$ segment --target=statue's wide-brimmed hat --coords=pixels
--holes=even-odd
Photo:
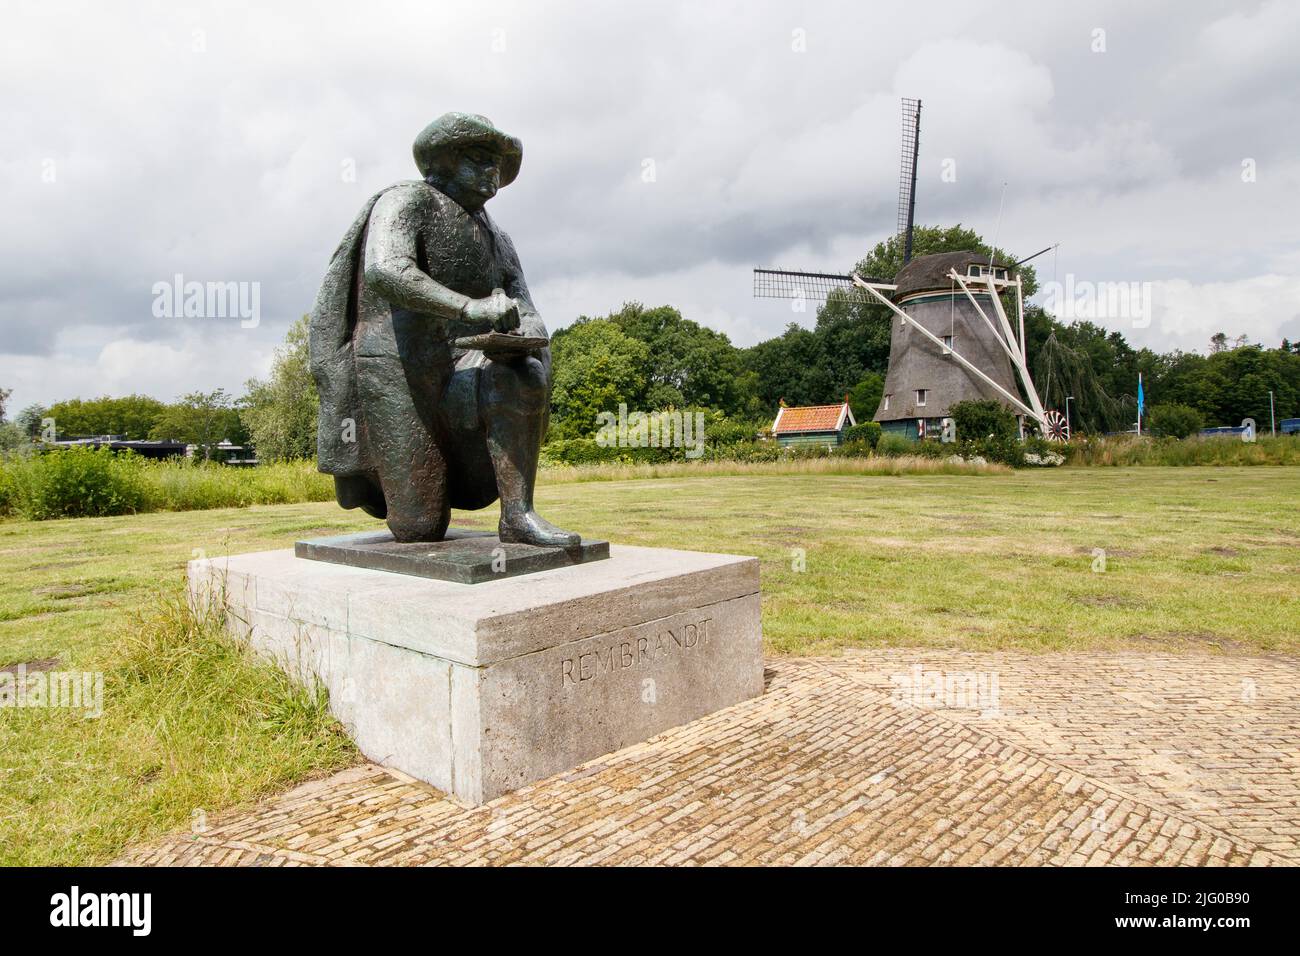
[[[500,155],[500,186],[508,185],[517,177],[522,159],[522,145],[520,140],[497,129],[488,118],[475,114],[448,112],[431,123],[416,137],[413,148],[415,162],[422,176],[427,178],[441,157],[450,151],[478,145],[490,148]]]

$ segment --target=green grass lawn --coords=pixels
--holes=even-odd
[[[552,484],[538,495],[545,515],[563,526],[622,543],[757,555],[762,561],[764,635],[773,654],[832,653],[843,647],[918,645],[978,649],[1295,653],[1300,642],[1300,468],[1069,469],[976,475],[765,474]],[[358,759],[320,706],[228,648],[207,622],[190,621],[174,603],[189,558],[291,546],[297,538],[379,526],[377,522],[328,502],[92,519],[0,523],[0,667],[44,660],[62,670],[105,671],[106,713],[96,720],[65,711],[0,709],[0,862],[103,862],[128,842],[187,825],[196,812],[209,813]],[[457,524],[493,528],[496,512],[455,515]]]

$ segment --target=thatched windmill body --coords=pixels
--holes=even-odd
[[[947,417],[952,406],[960,401],[986,399],[998,401],[1021,417],[1041,426],[1046,416],[1026,366],[1019,282],[1007,264],[992,263],[975,252],[965,251],[918,257],[902,268],[889,290],[878,284],[872,290],[895,311],[888,368],[882,398],[874,418],[886,430],[903,432],[913,437],[925,437]],[[1018,310],[1014,329],[998,295],[1009,287],[1015,290]]]

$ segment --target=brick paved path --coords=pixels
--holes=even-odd
[[[435,864],[1050,864],[1271,865],[1300,863],[1300,661],[1280,658],[975,654],[913,650],[863,652],[833,659],[770,660],[769,689],[763,696],[476,808],[463,807],[423,785],[370,763],[315,781],[252,808],[215,817],[204,834],[182,834],[128,852],[121,862],[164,865]]]

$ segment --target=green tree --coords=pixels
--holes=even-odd
[[[1203,417],[1197,409],[1185,405],[1173,404],[1163,404],[1152,407],[1148,420],[1151,433],[1159,437],[1169,437],[1184,439],[1200,431],[1204,426]]]
[[[1044,407],[1064,411],[1069,398],[1071,427],[1075,433],[1122,430],[1135,415],[1136,401],[1134,397],[1131,407],[1124,398],[1116,398],[1102,383],[1097,373],[1096,359],[1085,347],[1072,347],[1061,339],[1069,339],[1068,330],[1061,330],[1061,335],[1053,332],[1039,350],[1032,369],[1034,384]]]
[[[890,349],[891,313],[882,305],[865,303],[857,292],[834,292],[818,311],[815,331],[821,346],[823,365],[830,378],[832,394],[822,400],[833,400],[840,397],[871,373],[883,375],[887,368]]]
[[[712,407],[728,416],[752,414],[757,412],[756,377],[746,374],[740,353],[725,335],[683,317],[679,311],[667,305],[649,309],[639,303],[629,301],[619,311],[608,316],[625,334],[645,344],[650,351],[645,402],[648,410],[676,407]]]
[[[33,440],[40,435],[43,420],[47,415],[47,410],[39,404],[33,403],[23,408],[15,417],[15,423],[29,440]]]
[[[175,440],[198,446],[206,459],[210,459],[214,448],[224,439],[236,444],[244,444],[249,437],[230,396],[222,388],[208,393],[197,392],[188,394],[179,401],[167,406],[158,422],[153,427],[150,437],[156,440]]]
[[[647,369],[650,363],[650,350],[645,343],[627,334],[615,323],[609,320],[583,318],[552,337],[553,370],[551,439],[587,437],[595,434],[599,426],[598,415],[603,412],[617,414],[619,403],[626,403],[630,409],[638,409],[647,389]]]
[[[855,419],[860,423],[869,422],[874,416],[883,396],[884,376],[875,372],[870,372],[849,391],[849,404]]]
[[[120,435],[130,440],[140,440],[148,438],[166,410],[165,403],[148,396],[133,394],[118,398],[104,396],[90,400],[74,399],[57,402],[44,411],[47,417],[53,418],[58,437]]]
[[[12,393],[12,389],[0,388],[0,422],[4,422],[6,414],[6,407],[8,399]]]
[[[265,382],[251,378],[246,384],[246,395],[240,404],[239,414],[261,461],[272,461],[313,458],[316,450],[316,427],[319,408],[319,396],[310,369],[308,346],[308,316],[304,316],[288,329],[284,346],[277,350],[269,378]]]
[[[1237,425],[1246,417],[1254,418],[1261,431],[1267,429],[1270,415],[1269,392],[1273,392],[1273,412],[1278,419],[1300,414],[1300,355],[1288,348],[1266,349],[1259,345],[1239,345],[1212,351],[1208,356],[1178,352],[1155,357],[1151,372],[1144,371],[1147,392],[1153,402],[1185,405],[1197,409],[1209,425]]]
[[[29,440],[20,426],[13,422],[0,421],[0,453],[9,452],[27,445]]]
[[[759,344],[745,351],[744,362],[757,378],[757,390],[761,405],[767,415],[774,418],[781,399],[791,406],[830,403],[836,392],[836,383],[827,367],[822,339],[813,331],[791,322],[782,335]]]

